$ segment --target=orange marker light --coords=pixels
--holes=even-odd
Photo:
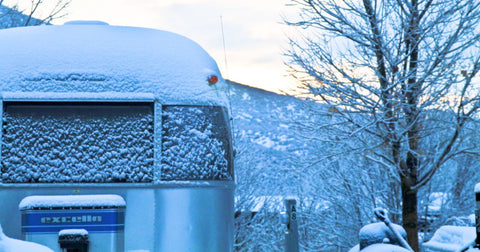
[[[212,75],[208,77],[208,81],[209,85],[213,85],[217,83],[218,81],[218,77],[216,75]]]

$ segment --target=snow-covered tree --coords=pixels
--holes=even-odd
[[[297,19],[286,21],[288,25],[304,28],[302,36],[290,38],[291,47],[287,53],[293,76],[299,80],[309,96],[327,103],[335,113],[336,124],[344,127],[343,134],[338,135],[339,140],[356,143],[344,147],[365,152],[365,158],[393,171],[401,189],[403,225],[407,232],[410,245],[418,252],[418,190],[427,184],[445,162],[462,154],[475,151],[474,146],[460,139],[467,124],[476,119],[480,103],[476,74],[480,68],[480,46],[479,42],[480,0],[397,0],[393,1],[373,0],[293,0],[301,9]],[[441,122],[435,120],[437,111],[450,116],[443,116]]]
[[[20,7],[19,2],[0,0],[0,28],[2,29],[14,27],[29,26],[34,26],[44,24],[50,24],[54,20],[61,18],[67,15],[67,9],[70,4],[71,0],[56,0],[52,1],[38,0],[30,0],[30,4],[25,7]]]
[[[295,160],[302,179],[300,188],[302,197],[301,204],[318,207],[308,207],[299,213],[303,217],[299,226],[302,247],[307,251],[345,251],[358,243],[358,233],[361,227],[374,221],[373,208],[380,207],[389,209],[393,221],[398,223],[400,215],[400,191],[392,177],[392,172],[381,165],[365,157],[370,154],[370,150],[361,148],[365,143],[359,143],[355,141],[345,141],[341,138],[349,129],[337,115],[336,110],[318,103],[305,103],[301,110],[308,111],[309,118],[297,118],[291,124],[292,134],[300,135],[302,139],[309,144],[309,153]]]

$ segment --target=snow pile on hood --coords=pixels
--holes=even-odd
[[[3,252],[52,252],[54,251],[42,245],[36,244],[36,243],[19,240],[10,238],[6,236],[3,232],[1,225],[0,226],[0,251]]]
[[[363,252],[410,252],[410,251],[402,247],[396,245],[386,244],[373,244],[360,251]]]
[[[192,97],[207,104],[218,101],[219,97],[224,97],[221,91],[226,85],[219,71],[216,63],[207,52],[196,43],[189,39],[174,33],[152,29],[88,24],[81,22],[75,25],[27,27],[0,30],[0,92],[134,92],[153,93],[165,103],[183,103],[190,104]],[[219,79],[217,84],[209,85],[208,78],[215,74]]]
[[[20,202],[19,206],[19,210],[25,210],[37,208],[51,208],[74,207],[108,207],[112,208],[125,207],[126,204],[124,199],[120,196],[116,195],[64,195],[62,196],[29,196],[25,198]]]
[[[457,251],[465,247],[473,242],[476,238],[476,234],[475,227],[470,227],[448,226],[441,226],[435,233],[431,240],[423,244],[423,247],[429,251],[428,249],[435,251],[442,248],[442,251]]]
[[[377,223],[369,224],[360,229],[359,234],[360,244],[350,249],[349,252],[408,252],[409,250],[402,247],[401,243],[391,230],[387,227],[385,223],[381,222]],[[392,227],[406,240],[406,231],[399,225],[391,223]]]

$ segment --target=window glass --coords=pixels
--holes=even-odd
[[[1,167],[2,175],[1,179],[3,183],[37,183],[82,182],[93,183],[126,182],[153,182],[153,104],[149,103],[48,103],[44,102],[32,103],[4,103],[2,146],[1,150],[2,160]]]
[[[233,180],[231,144],[229,126],[225,109],[221,107],[213,106],[163,106],[162,125],[162,153],[161,172],[162,180]]]

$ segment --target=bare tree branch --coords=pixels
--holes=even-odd
[[[357,152],[361,149],[372,150],[378,159],[366,158],[378,164],[394,167],[401,179],[400,183],[403,193],[403,221],[414,247],[418,249],[417,231],[417,191],[427,184],[445,163],[472,150],[468,145],[473,143],[461,141],[465,134],[465,127],[474,123],[479,111],[480,93],[473,83],[478,83],[478,76],[480,53],[480,31],[477,27],[480,20],[480,1],[458,0],[453,1],[439,0],[354,1],[350,0],[294,0],[301,8],[300,20],[286,23],[305,28],[307,40],[290,39],[291,49],[286,53],[290,60],[289,65],[297,78],[313,96],[332,107],[339,108],[336,118],[352,128],[348,133],[339,129],[338,134],[345,134],[358,142],[351,144],[350,151]],[[435,125],[432,116],[441,116],[446,123],[442,125]],[[335,150],[333,154],[346,152]]]

